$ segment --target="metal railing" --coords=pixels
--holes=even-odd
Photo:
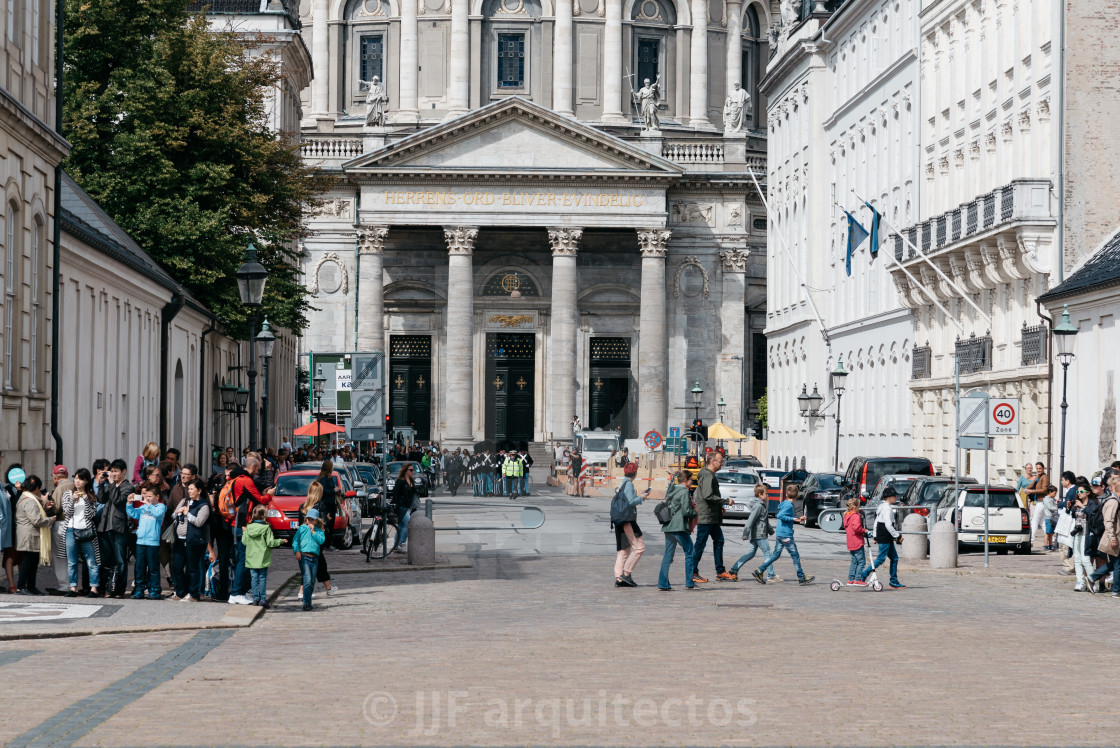
[[[1047,341],[1046,330],[1042,325],[1028,326],[1024,323],[1021,332],[1021,366],[1030,366],[1040,364],[1046,360],[1047,352]]]
[[[932,351],[930,346],[914,347],[912,354],[912,366],[911,379],[923,379],[932,377]]]
[[[967,340],[957,339],[955,348],[956,358],[959,366],[959,370],[962,375],[977,373],[983,371],[990,371],[992,367],[992,340],[991,336],[977,337],[974,332]]]
[[[204,9],[212,13],[223,13],[246,14],[262,12],[267,5],[267,0],[193,0],[187,5],[186,12],[200,12]]]

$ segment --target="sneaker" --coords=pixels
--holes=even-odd
[[[861,586],[865,587],[868,586],[866,582],[861,580],[855,580],[848,582],[848,586]]]
[[[673,591],[673,587],[658,587],[659,592],[660,591]]]
[[[737,575],[731,574],[725,571],[720,573],[716,577],[718,581],[737,581]]]
[[[197,602],[198,600],[190,595],[188,593],[188,595],[182,598],[181,597],[181,601],[188,602]]]
[[[706,589],[695,584],[693,585],[686,585],[686,590],[696,590],[703,591]]]
[[[326,594],[328,597],[332,596],[338,592],[338,588],[337,585],[332,585],[332,587],[326,590]]]
[[[267,601],[260,601],[259,606],[260,607],[265,610],[269,610],[271,606],[269,605]]]
[[[815,580],[815,576],[810,575],[810,576],[803,577],[798,579],[799,585],[809,585]]]
[[[1059,575],[1064,576],[1070,576],[1076,574],[1074,573],[1076,572],[1065,569],[1063,569],[1058,572]]]
[[[147,600],[156,601],[162,600],[162,594],[158,592],[153,592],[147,596]]]
[[[228,601],[229,604],[246,605],[252,604],[251,599],[244,595],[239,595],[235,596],[231,596]]]
[[[617,588],[629,587],[620,577],[615,579],[614,586]]]
[[[137,592],[132,595],[131,594],[131,598],[135,600],[139,600],[144,599],[144,593],[142,592]]]
[[[1085,590],[1092,594],[1097,594],[1098,590],[1097,588],[1097,584],[1090,579],[1088,584],[1086,585]]]
[[[74,590],[70,590],[65,593],[65,597],[71,598],[78,597],[79,593]]]
[[[892,588],[899,589],[903,589],[907,586],[901,583],[892,582],[888,585]]]
[[[172,594],[169,599],[172,601],[179,601],[183,599],[184,598],[180,598],[177,594]]]
[[[1113,599],[1120,599],[1120,592],[1114,592],[1110,594]]]
[[[1085,586],[1081,584],[1077,584],[1073,589],[1073,591],[1078,592],[1082,592],[1086,590]]]
[[[756,569],[752,573],[752,575],[757,582],[761,584],[767,584],[766,580],[764,577],[762,572]]]
[[[311,611],[313,607],[309,604],[305,604],[301,607],[303,611]]]
[[[709,579],[704,578],[697,574],[694,574],[692,581],[695,583],[699,583],[704,584],[709,583]]]
[[[629,574],[624,574],[621,578],[625,585],[629,587],[637,587],[637,585]]]

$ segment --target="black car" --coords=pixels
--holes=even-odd
[[[928,518],[933,515],[932,519],[927,521],[932,525],[936,520],[936,508],[947,488],[951,488],[955,478],[943,476],[920,477],[911,483],[899,501],[900,505],[915,507],[914,511],[919,514]],[[959,479],[959,484],[976,484],[975,478],[963,477]]]
[[[420,463],[415,461],[394,461],[387,464],[386,483],[386,490],[391,494],[397,478],[401,470],[406,463],[411,462],[414,468],[413,472],[414,480],[420,498],[427,498],[430,492],[429,476],[424,471]]]
[[[881,478],[886,475],[910,475],[933,476],[934,472],[930,460],[918,457],[855,457],[850,462],[844,474],[840,497],[840,506],[845,506],[849,498],[858,497],[862,504],[866,504],[867,500]]]
[[[840,493],[842,476],[837,473],[814,473],[807,476],[799,488],[799,495],[802,501],[802,515],[806,516],[806,526],[813,527],[818,526],[818,517],[822,510],[840,508]]]

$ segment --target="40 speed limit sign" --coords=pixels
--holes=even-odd
[[[1019,435],[1019,398],[992,398],[989,403],[989,417],[988,432],[990,436],[1001,435]]]

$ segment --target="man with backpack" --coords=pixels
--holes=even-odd
[[[1089,575],[1087,590],[1091,593],[1096,593],[1098,584],[1107,574],[1112,573],[1112,598],[1120,598],[1120,497],[1120,474],[1113,472],[1109,477],[1108,483],[1109,493],[1102,498],[1098,505],[1091,508],[1087,505],[1087,528],[1091,536],[1099,539],[1096,550],[1105,556],[1106,562]]]
[[[244,469],[235,466],[231,472],[231,480],[219,495],[219,511],[231,528],[233,537],[232,552],[233,576],[229,603],[248,605],[253,601],[245,594],[250,588],[250,576],[245,566],[245,547],[242,541],[242,533],[250,521],[252,510],[257,505],[267,505],[271,503],[273,489],[269,489],[263,494],[259,491],[254,481],[254,476],[260,471],[261,463],[259,456],[251,454],[247,457]]]

